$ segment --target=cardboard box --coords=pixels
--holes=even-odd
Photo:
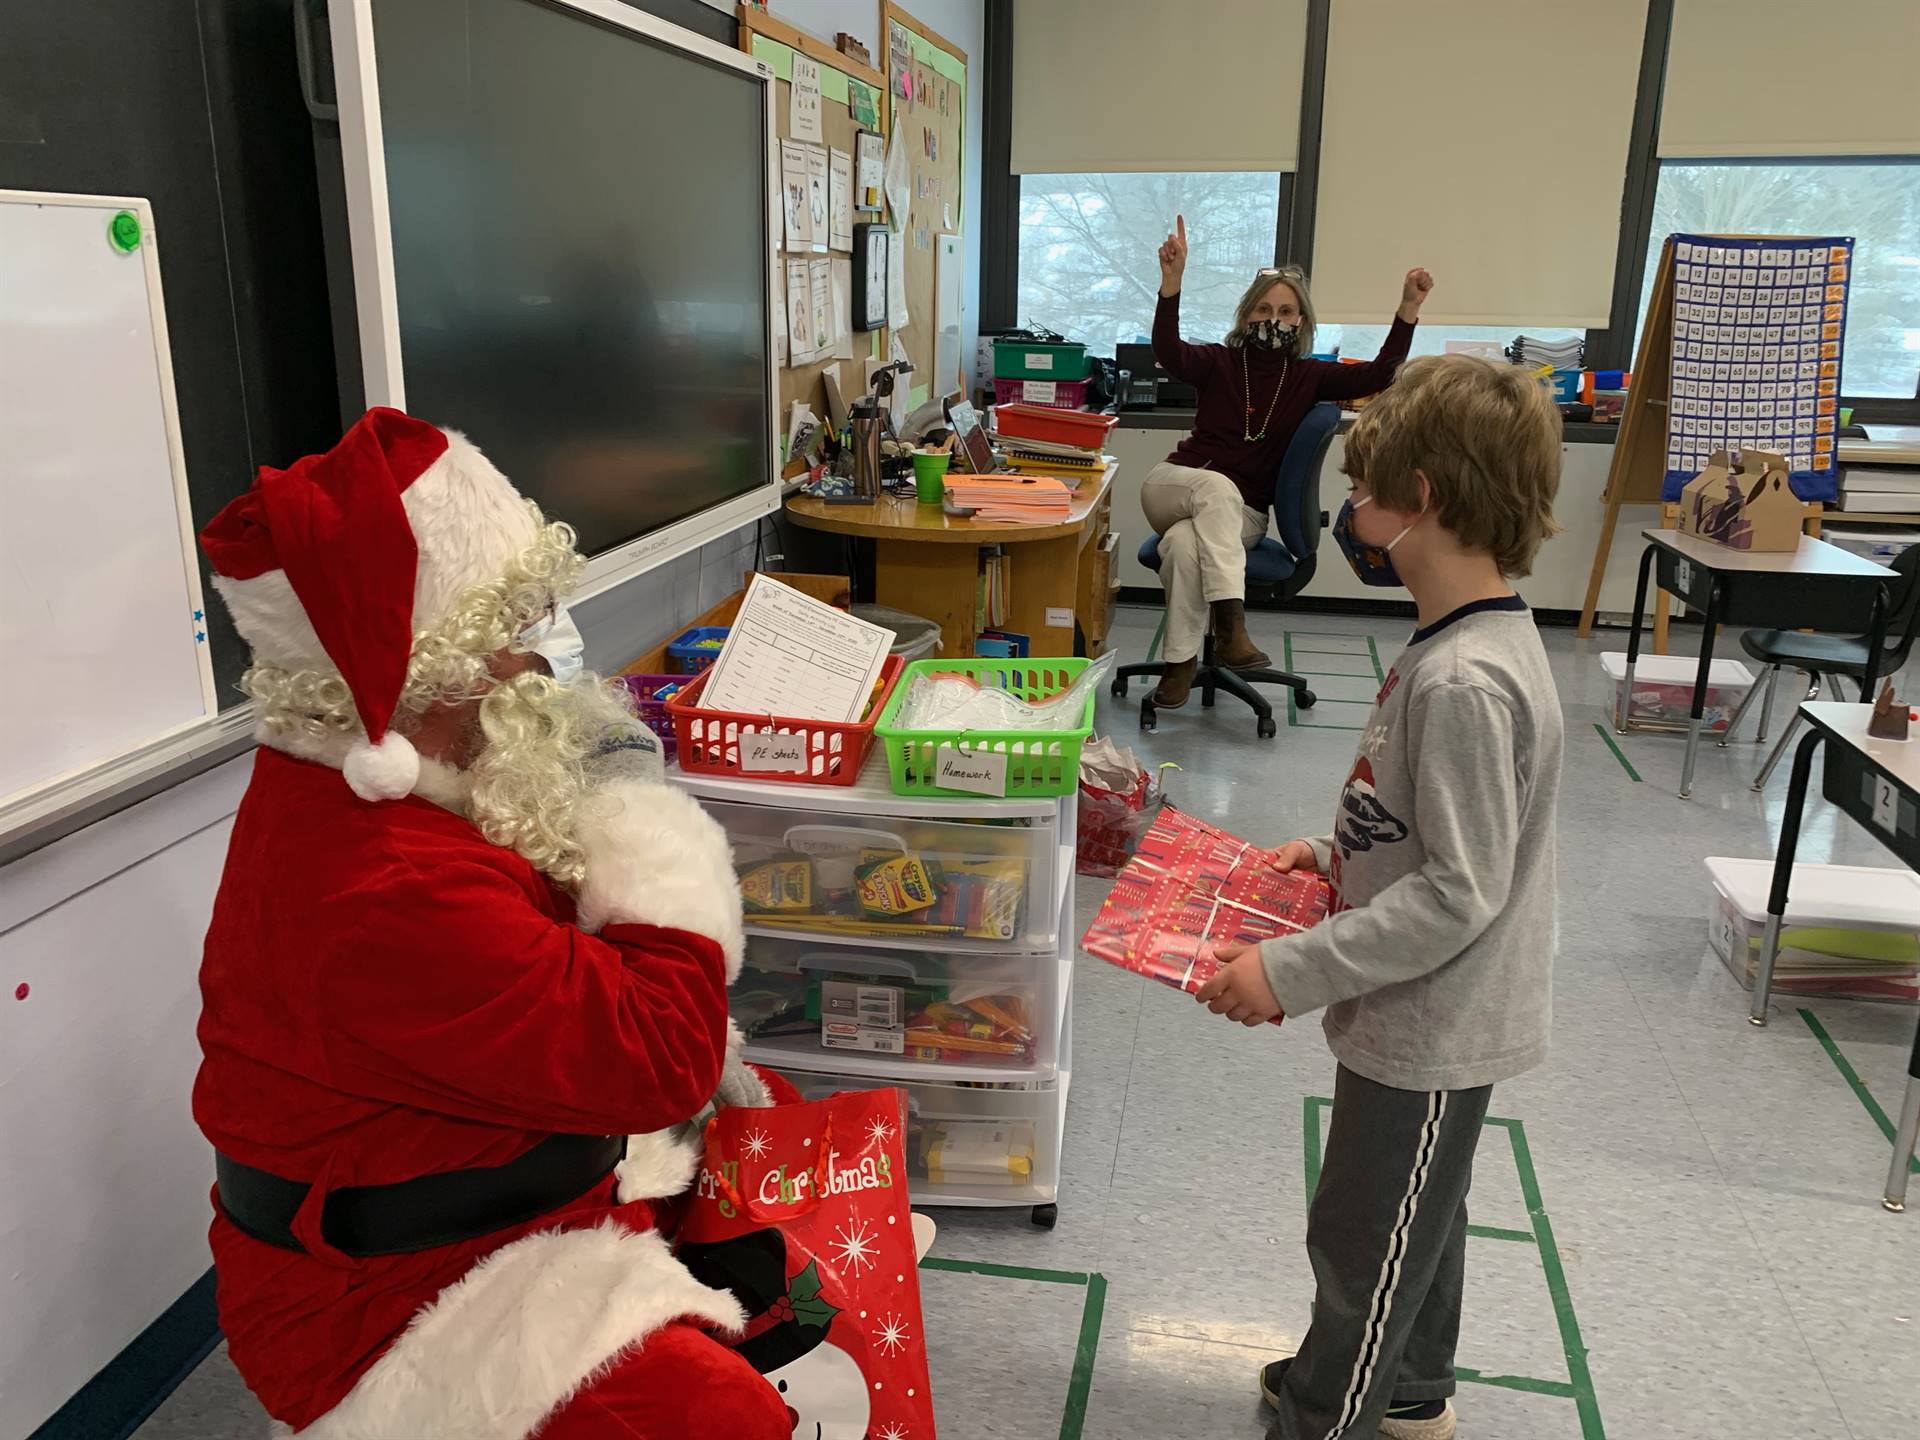
[[[1780,456],[1755,450],[1740,452],[1739,469],[1733,468],[1727,451],[1716,451],[1701,474],[1685,486],[1681,499],[1680,530],[1732,548],[1751,551],[1791,551],[1798,547],[1805,512],[1803,504],[1790,489],[1786,460]]]

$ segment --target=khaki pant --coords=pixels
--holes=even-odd
[[[1149,472],[1142,486],[1142,510],[1160,539],[1160,575],[1166,594],[1167,616],[1163,655],[1170,662],[1186,661],[1199,655],[1212,601],[1245,598],[1246,554],[1267,532],[1267,512],[1246,507],[1234,482],[1223,474],[1162,461]]]

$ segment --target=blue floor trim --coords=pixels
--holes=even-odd
[[[195,1284],[102,1369],[58,1411],[33,1432],[28,1440],[126,1440],[216,1347],[220,1339],[215,1301],[214,1271],[210,1268]]]

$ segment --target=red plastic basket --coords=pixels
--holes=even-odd
[[[675,758],[676,738],[672,721],[667,712],[667,701],[655,698],[658,691],[668,687],[688,684],[688,677],[683,674],[625,674],[617,678],[628,689],[635,702],[639,719],[661,739],[664,758],[670,761]]]
[[[1020,403],[996,405],[996,425],[1001,436],[1070,445],[1091,450],[1100,450],[1117,421],[1117,416],[1059,409],[1047,406]]]
[[[676,735],[678,767],[689,773],[802,784],[848,786],[858,778],[874,740],[874,727],[905,666],[900,656],[888,656],[862,721],[852,723],[798,720],[769,716],[755,716],[700,708],[699,701],[710,671],[692,678],[683,689],[665,703]],[[798,736],[804,741],[803,769],[745,768],[742,763],[743,740],[754,734]]]

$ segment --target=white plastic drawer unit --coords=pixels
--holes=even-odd
[[[1045,1205],[1054,1202],[1058,1193],[1060,1142],[1068,1078],[1064,1071],[1057,1084],[996,1087],[893,1082],[784,1071],[808,1101],[849,1090],[895,1087],[904,1094],[909,1194],[916,1204],[979,1206]]]
[[[805,797],[796,796],[794,807],[703,799],[704,808],[726,829],[741,882],[749,932],[873,946],[999,953],[1052,951],[1059,936],[1062,890],[1071,871],[1071,854],[1061,855],[1057,812],[972,819],[922,818],[906,815],[838,814],[805,809]]]
[[[823,940],[752,936],[748,940],[745,966],[729,997],[734,1020],[748,1039],[747,1059],[770,1067],[876,1078],[924,1075],[930,1081],[1051,1080],[1058,1071],[1064,1007],[1060,991],[1070,983],[1070,964],[1055,957],[873,948]]]

